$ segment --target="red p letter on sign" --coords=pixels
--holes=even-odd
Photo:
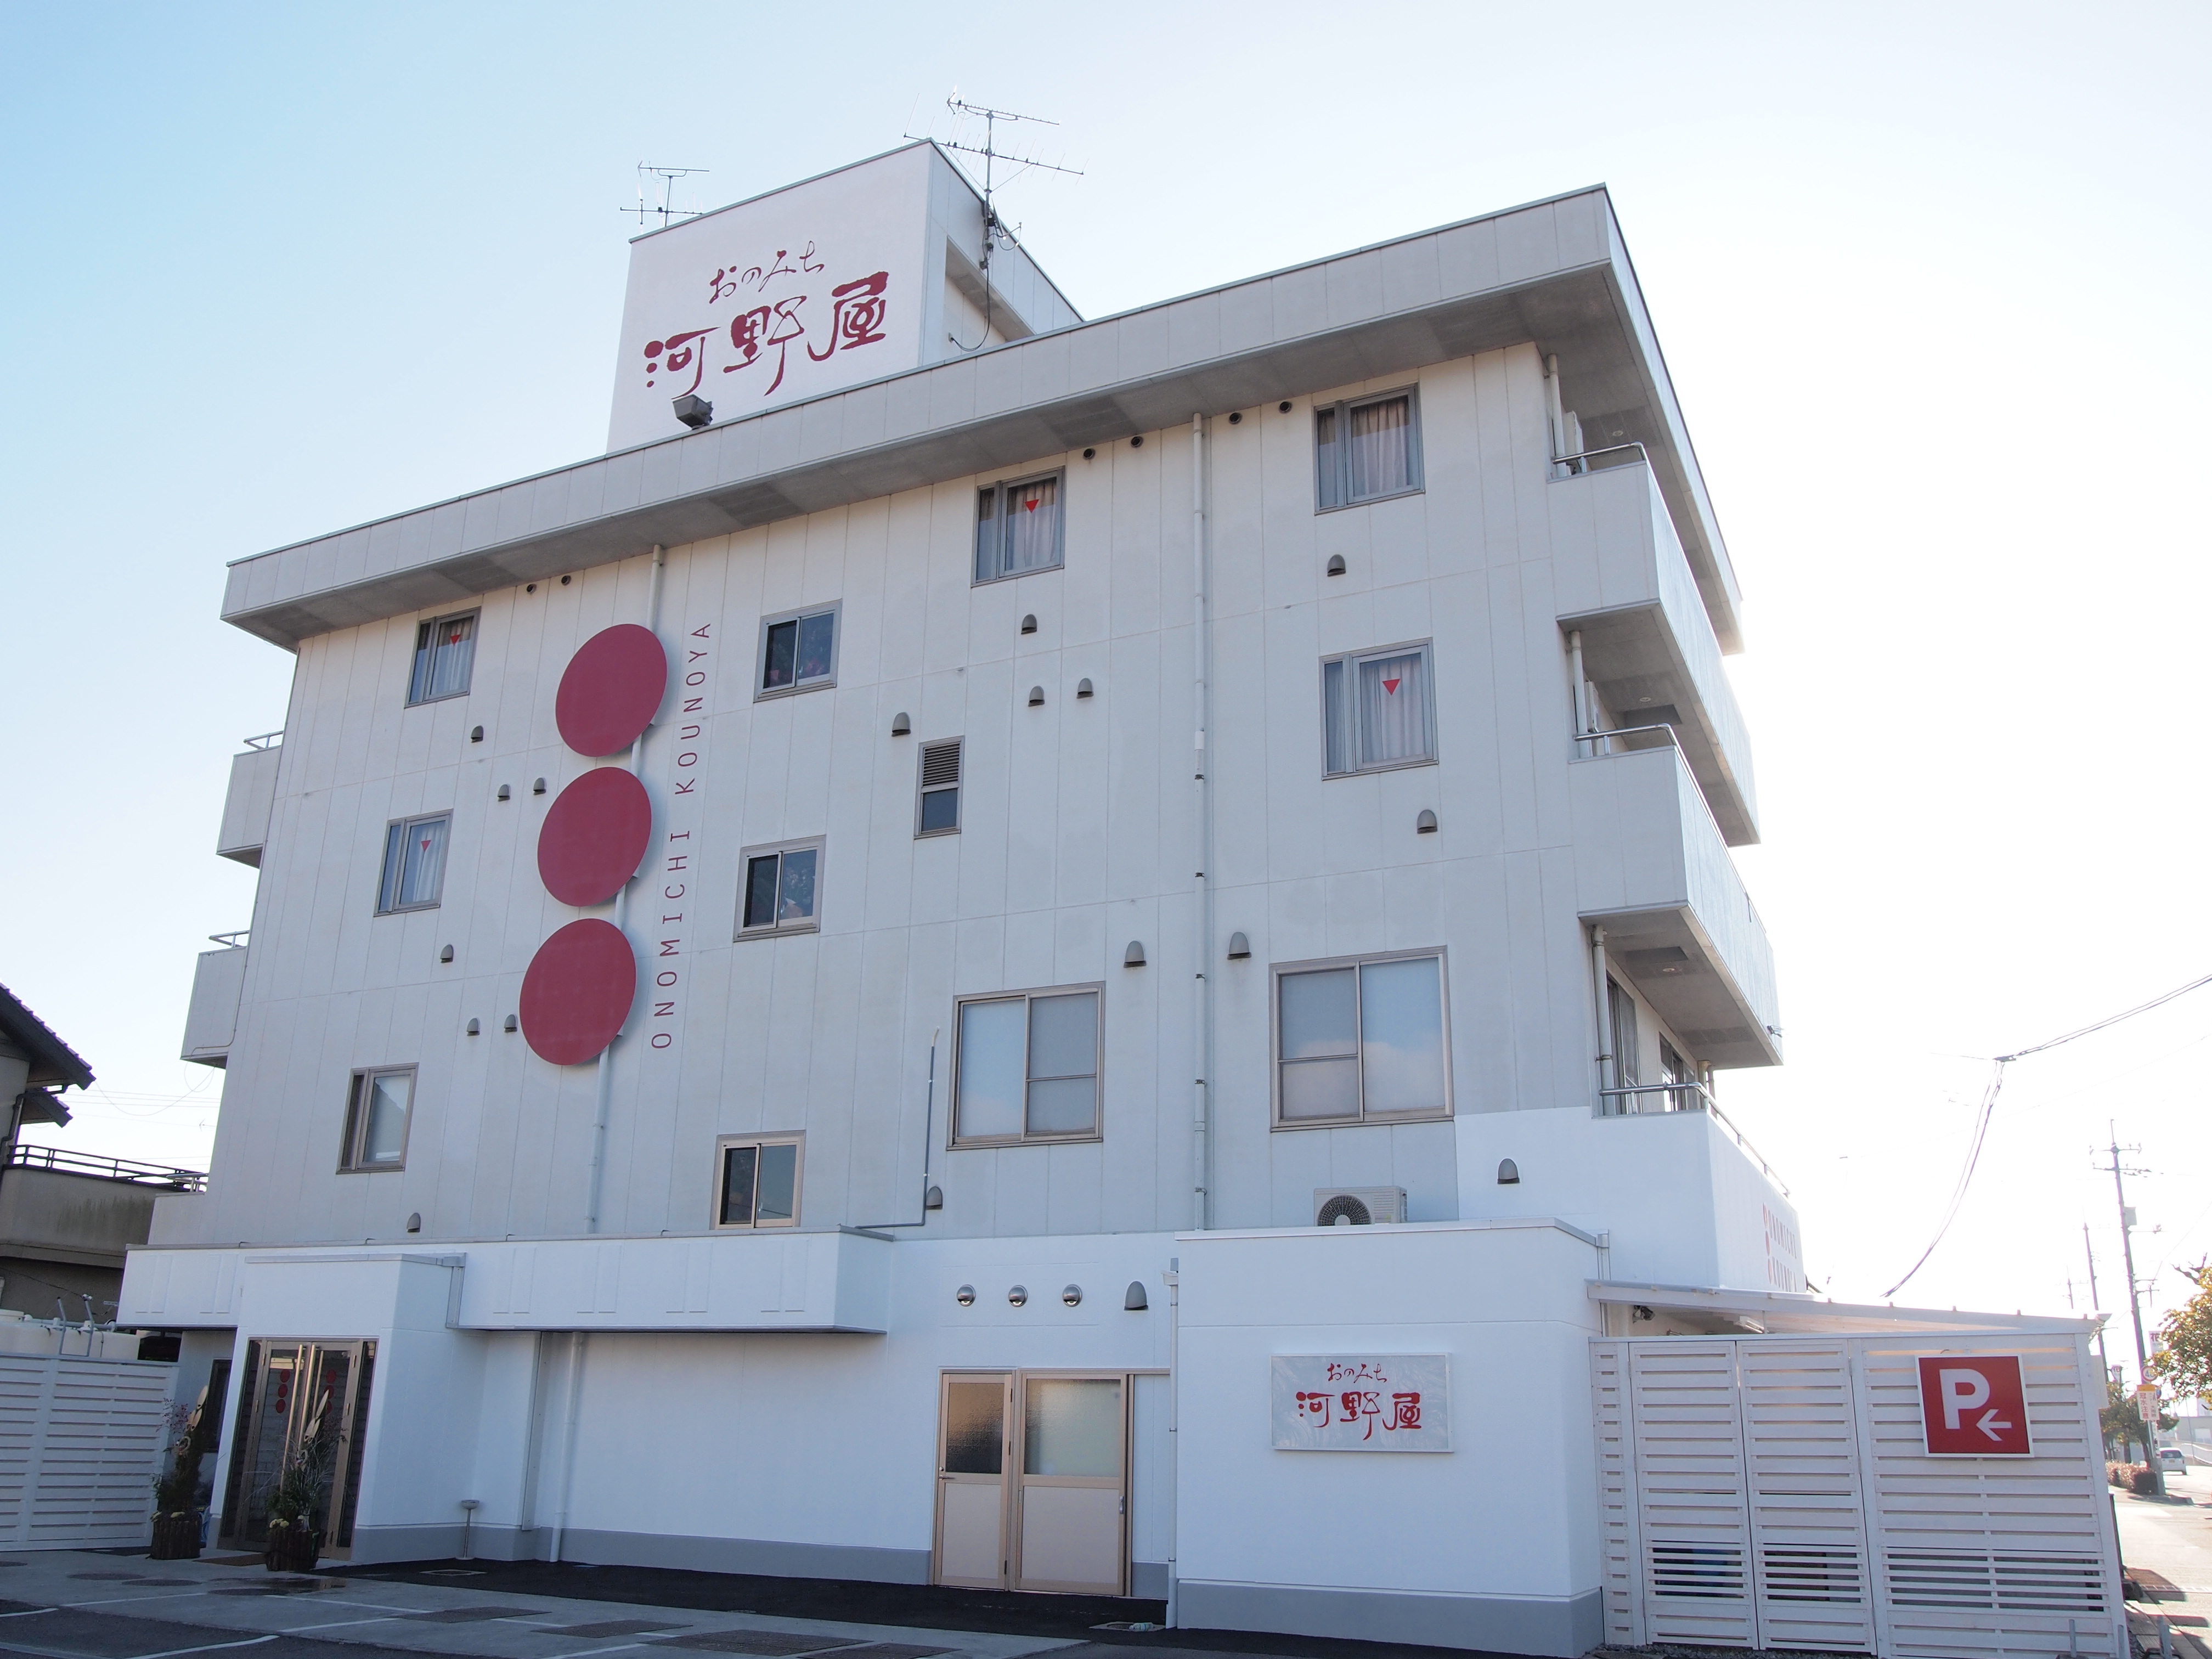
[[[1921,1357],[1917,1361],[1926,1452],[1932,1455],[2031,1455],[2020,1358],[2009,1354]]]

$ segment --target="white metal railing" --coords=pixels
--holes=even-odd
[[[205,1189],[207,1177],[204,1172],[124,1158],[84,1153],[46,1146],[18,1144],[9,1149],[6,1161],[9,1167],[38,1168],[184,1192],[198,1192]]]
[[[247,737],[242,741],[248,750],[259,750],[271,749],[281,746],[284,735],[283,728],[273,732]]]
[[[1680,1081],[1600,1089],[1601,1115],[1608,1117],[1694,1111],[1711,1117],[1761,1170],[1785,1197],[1790,1194],[1785,1182],[1736,1126],[1720,1110],[1708,1086],[1692,1079]],[[1662,1097],[1662,1103],[1655,1108],[1640,1103],[1649,1097]]]
[[[210,942],[231,949],[244,949],[250,936],[250,929],[207,935]]]
[[[1648,467],[1650,462],[1644,444],[1632,441],[1628,443],[1580,452],[1573,455],[1553,458],[1554,478],[1583,476],[1593,471],[1607,470],[1631,464],[1626,459],[1605,459],[1609,457],[1624,457],[1632,455]]]

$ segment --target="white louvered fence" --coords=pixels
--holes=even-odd
[[[166,1364],[126,1360],[0,1353],[0,1547],[21,1550],[144,1545],[149,1535],[153,1478],[158,1471],[173,1368]]]
[[[1663,1338],[1594,1342],[1607,1640],[1627,1646],[1663,1642],[1881,1654],[1901,1659],[1959,1659],[2064,1653],[2118,1656],[2126,1651],[2117,1551],[2091,1402],[2100,1397],[2085,1339],[2039,1334],[2002,1339],[1967,1335]],[[1917,1358],[1935,1354],[2016,1353],[2022,1363],[2033,1456],[1932,1458],[1923,1449]]]

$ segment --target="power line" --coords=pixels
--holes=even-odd
[[[1978,1163],[1996,1105],[2003,1086],[2006,1067],[2014,1061],[2061,1047],[2157,1008],[2191,991],[2212,983],[2212,975],[2207,975],[2137,1006],[2066,1034],[1993,1059],[1991,1073],[1979,1107],[1966,1161],[1934,1237],[1905,1275],[1884,1293],[1884,1300],[1891,1298],[1917,1274],[1941,1243],[1960,1208]]]

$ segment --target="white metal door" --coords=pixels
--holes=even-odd
[[[1737,1343],[1738,1376],[1750,1503],[1755,1620],[1762,1648],[1872,1652],[1875,1643],[1850,1352],[1844,1341],[1773,1340]]]
[[[1751,1594],[1751,1543],[1734,1342],[1686,1340],[1629,1345],[1642,1589],[1647,1640],[1753,1648],[1759,1645]]]
[[[1006,1473],[1012,1458],[1012,1373],[945,1373],[941,1378],[934,1583],[951,1586],[997,1589],[1006,1586],[1009,1559],[1006,1536]]]

